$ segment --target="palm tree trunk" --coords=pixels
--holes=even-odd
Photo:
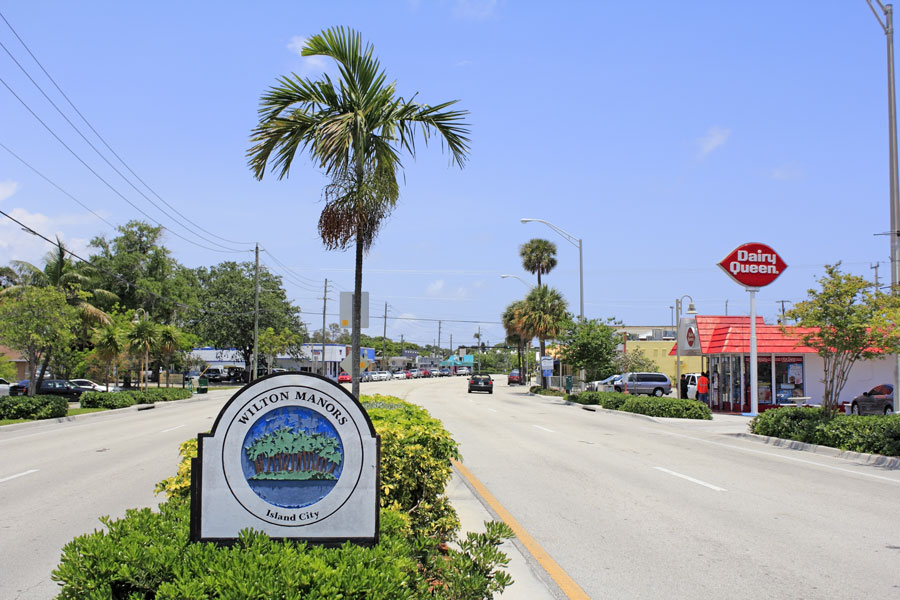
[[[359,398],[360,392],[359,370],[361,309],[363,256],[363,240],[361,234],[357,231],[355,275],[352,315],[352,325],[351,350],[353,358],[351,371],[352,381],[352,393],[355,398]]]
[[[545,342],[543,338],[539,338],[539,348],[541,360],[545,355]],[[541,374],[541,385],[542,389],[547,389],[548,387],[546,378],[543,375],[543,371],[540,364],[539,367],[539,371]]]

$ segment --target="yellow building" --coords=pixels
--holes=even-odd
[[[656,363],[660,372],[667,374],[675,385],[676,383],[676,355],[669,355],[674,345],[674,340],[655,341],[630,340],[620,346],[626,353],[640,349],[644,356]],[[702,356],[681,356],[681,373],[693,373],[700,372],[702,368]]]

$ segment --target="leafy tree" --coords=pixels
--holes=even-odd
[[[523,364],[525,341],[521,331],[518,326],[516,319],[516,314],[519,308],[521,301],[517,301],[510,304],[503,313],[501,318],[503,326],[506,332],[506,342],[515,345],[517,349],[517,367],[519,371],[520,377],[524,377],[525,373]]]
[[[273,327],[268,327],[266,330],[259,333],[258,344],[260,354],[266,358],[266,363],[270,370],[276,366],[276,359],[279,354],[287,353],[296,357],[300,355],[303,341],[302,336],[286,328],[280,332],[276,332]]]
[[[805,345],[815,349],[824,362],[824,390],[823,406],[826,416],[830,417],[836,412],[839,396],[856,361],[900,352],[900,298],[873,290],[872,284],[861,277],[840,272],[840,264],[825,266],[826,274],[818,280],[820,289],[808,289],[808,300],[797,303],[785,316],[798,324],[798,328],[781,326],[782,331],[798,335]]]
[[[4,355],[0,353],[0,378],[6,379],[8,381],[14,381],[17,377],[17,373],[15,365],[11,360]]]
[[[137,357],[139,357],[140,365],[139,388],[147,389],[147,385],[146,372],[149,366],[149,354],[157,348],[160,340],[160,326],[146,318],[139,318],[132,323],[130,330],[125,333],[125,337],[129,351]]]
[[[596,319],[590,319],[585,321],[571,320],[566,322],[558,338],[562,346],[561,351],[561,357],[567,363],[579,369],[584,369],[588,380],[602,379],[616,372],[615,362],[617,341],[615,328]]]
[[[118,363],[119,358],[124,349],[124,344],[123,333],[120,327],[114,323],[109,323],[95,330],[93,341],[96,354],[105,365],[105,376],[104,381],[108,392],[109,390],[109,374],[111,366]],[[117,384],[118,377],[117,372],[114,374]]]
[[[254,264],[250,262],[238,263],[228,261],[212,267],[198,269],[197,275],[201,285],[199,299],[204,311],[193,316],[190,328],[203,342],[218,348],[235,348],[241,353],[248,371],[252,369],[253,334],[254,330]],[[300,320],[300,309],[292,304],[288,299],[280,278],[261,267],[259,274],[260,287],[259,302],[259,330],[264,331],[270,327],[275,331],[282,331],[287,328],[301,336],[305,336],[305,327]]]
[[[549,273],[557,265],[556,254],[556,245],[548,240],[536,238],[524,244],[519,248],[524,270],[537,275],[537,286],[541,287],[541,275]]]
[[[629,351],[617,354],[614,361],[614,370],[600,375],[599,377],[604,378],[616,373],[639,372],[658,372],[659,368],[656,362],[646,356],[641,348],[636,348]]]
[[[298,149],[307,151],[332,180],[324,190],[325,204],[319,220],[320,235],[327,249],[346,249],[355,244],[355,274],[352,319],[352,355],[359,356],[363,256],[371,246],[383,221],[395,206],[400,193],[396,173],[401,170],[400,153],[405,151],[415,158],[415,139],[420,130],[427,143],[430,135],[437,135],[449,149],[453,162],[462,168],[468,151],[468,128],[463,120],[467,112],[447,110],[455,101],[429,106],[396,96],[394,82],[389,84],[371,45],[363,43],[359,32],[338,27],[326,30],[310,38],[302,50],[302,56],[327,56],[337,63],[340,75],[336,82],[327,76],[315,81],[295,75],[279,79],[278,84],[262,96],[258,124],[252,133],[249,161],[254,175],[261,180],[269,165],[277,171],[280,179],[287,176]],[[352,371],[352,393],[359,396],[359,365],[355,362]]]
[[[566,301],[558,291],[543,285],[532,289],[515,311],[515,321],[519,330],[526,339],[538,337],[541,356],[545,356],[545,340],[559,336],[568,317]],[[546,381],[542,381],[542,385],[546,386]]]
[[[115,294],[121,307],[127,309],[143,308],[154,321],[164,324],[172,323],[179,324],[187,317],[185,306],[197,306],[197,279],[193,271],[181,265],[171,257],[170,251],[161,245],[163,228],[138,221],[131,221],[118,228],[119,235],[111,240],[101,236],[93,239],[89,244],[98,250],[90,261],[97,267],[91,273],[97,285]]]
[[[0,297],[0,340],[9,347],[20,352],[26,360],[30,374],[28,395],[34,395],[38,379],[37,373],[38,365],[43,359],[54,351],[68,346],[75,338],[74,332],[78,318],[77,310],[68,303],[65,294],[55,287],[42,287],[26,286],[13,294],[6,294]]]

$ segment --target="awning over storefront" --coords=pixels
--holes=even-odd
[[[746,316],[705,316],[697,315],[696,320],[702,355],[719,354],[750,354],[750,318]],[[816,353],[815,349],[804,345],[800,336],[813,330],[806,328],[789,328],[788,332],[782,332],[779,326],[765,324],[762,317],[757,317],[756,329],[757,333],[757,353],[762,354],[805,354]],[[669,355],[676,355],[677,343],[672,348]]]
[[[440,362],[440,367],[449,367],[451,368],[463,366],[472,367],[474,366],[474,355],[466,355],[461,357],[454,355]]]

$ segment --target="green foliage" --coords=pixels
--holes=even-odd
[[[451,549],[445,555],[432,552],[424,556],[424,571],[430,580],[437,581],[441,584],[434,591],[434,598],[477,600],[492,598],[495,593],[502,593],[513,581],[507,572],[497,569],[508,565],[509,559],[498,547],[506,539],[514,535],[510,527],[503,522],[485,522],[485,533],[468,532],[464,539],[458,541],[459,550]]]
[[[658,417],[712,420],[711,409],[705,404],[692,400],[672,398],[665,398],[630,396],[618,410]]]
[[[0,353],[0,378],[6,379],[8,381],[13,381],[17,379],[16,365],[11,360],[4,355]]]
[[[617,392],[594,392],[599,398],[601,406],[606,409],[613,410],[619,410],[624,405],[627,400],[632,398],[632,396],[628,394]]]
[[[197,457],[198,451],[198,442],[197,438],[191,438],[182,443],[179,448],[179,453],[181,457],[176,474],[158,483],[153,491],[157,494],[164,493],[168,499],[177,498],[185,499],[189,497],[190,492],[192,459]]]
[[[558,339],[562,347],[562,360],[577,369],[585,369],[587,380],[603,379],[617,372],[614,361],[616,356],[616,346],[618,342],[615,329],[610,324],[613,320],[604,323],[596,319],[590,319],[584,321],[570,320],[566,323],[561,334]]]
[[[583,392],[566,396],[566,400],[580,404],[587,405],[600,405],[600,396],[598,392],[586,391]]]
[[[837,415],[829,419],[821,407],[783,407],[764,412],[751,420],[749,427],[752,432],[761,435],[838,448],[844,450],[888,456],[900,456],[900,415],[875,416]]]
[[[646,356],[641,348],[635,348],[627,352],[617,354],[614,360],[613,371],[608,374],[611,375],[617,373],[640,372],[659,372],[659,367],[656,362]]]
[[[425,409],[393,397],[375,395],[362,397],[361,401],[381,439],[381,506],[408,512],[413,529],[431,537],[444,538],[458,527],[458,518],[443,494],[452,474],[451,459],[459,459],[458,446],[439,420],[432,418]]]
[[[809,299],[795,304],[785,315],[802,327],[815,329],[797,330],[782,325],[784,331],[797,335],[805,345],[815,348],[824,361],[824,385],[823,407],[827,417],[835,412],[840,394],[855,362],[900,351],[900,329],[895,324],[900,321],[900,297],[874,290],[872,284],[861,277],[840,272],[838,265],[826,265],[826,275],[819,279],[820,289],[808,289]]]
[[[122,408],[139,404],[151,404],[157,402],[180,400],[189,398],[193,395],[190,390],[179,388],[149,388],[145,391],[134,390],[115,392],[85,392],[80,399],[81,406],[87,408],[104,408],[111,409]]]
[[[64,417],[67,415],[68,403],[64,397],[48,395],[37,395],[33,396],[0,396],[0,419],[44,419]]]
[[[557,248],[554,243],[544,239],[535,238],[520,246],[520,255],[524,269],[529,272],[537,275],[537,285],[541,286],[541,275],[549,273],[557,264],[556,254]]]

